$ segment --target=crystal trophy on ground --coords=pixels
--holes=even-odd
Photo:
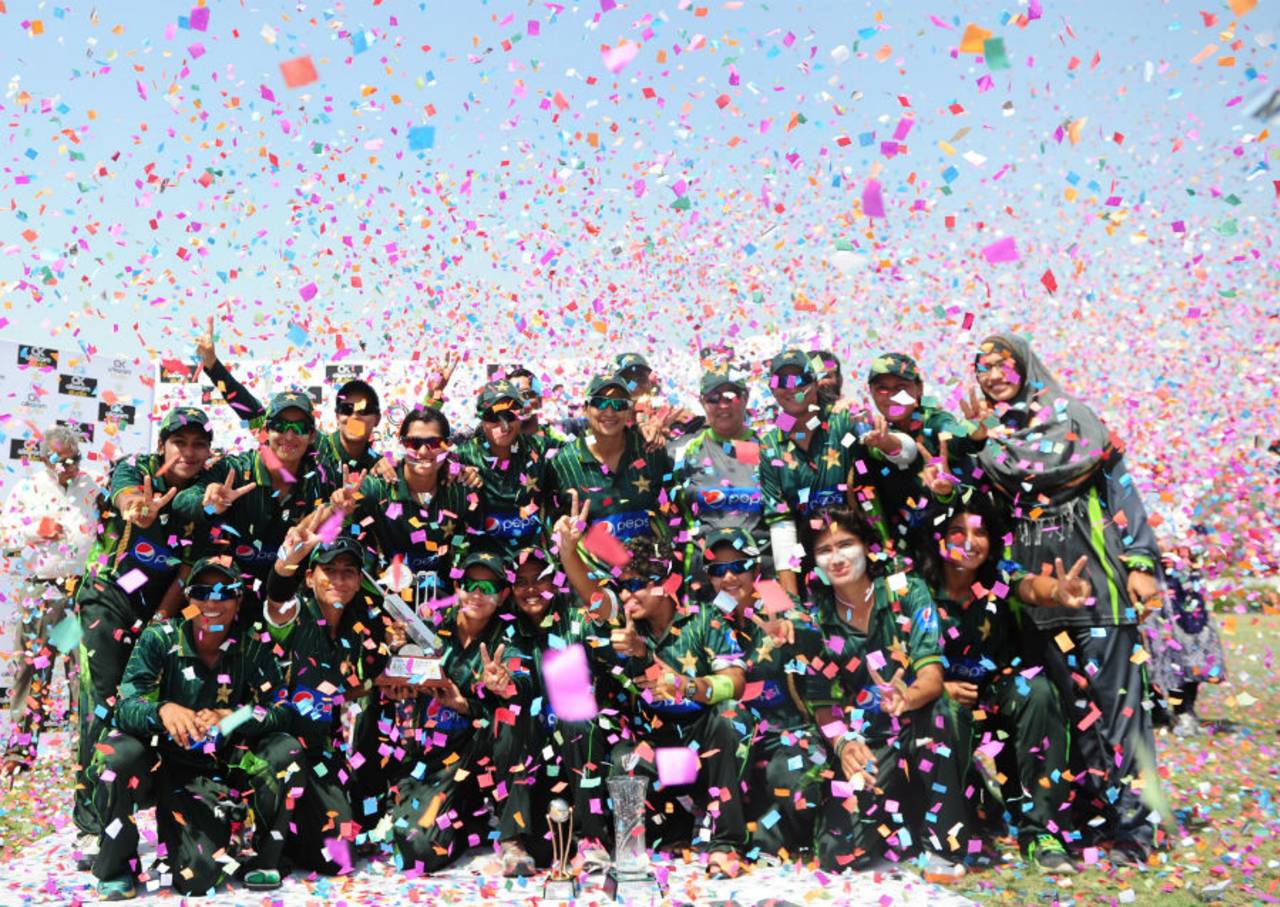
[[[639,903],[651,901],[658,892],[657,880],[652,870],[646,848],[645,829],[645,800],[649,779],[640,775],[625,775],[609,778],[607,782],[613,809],[615,838],[615,852],[613,864],[606,874],[605,891],[607,896],[617,901]]]
[[[543,888],[543,901],[570,901],[576,899],[579,893],[577,880],[569,869],[569,853],[573,839],[573,810],[564,799],[551,800],[546,817],[551,835],[552,856],[551,867]]]

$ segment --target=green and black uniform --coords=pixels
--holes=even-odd
[[[820,737],[814,734],[808,705],[802,698],[805,668],[791,646],[776,646],[766,633],[747,617],[735,614],[731,619],[735,637],[746,658],[746,685],[740,705],[727,715],[743,727],[747,788],[746,816],[750,833],[749,858],[754,850],[774,854],[785,852],[794,856],[799,849],[812,847],[822,787],[813,778],[814,767],[826,763],[826,754]],[[798,622],[798,615],[780,615]]]
[[[214,553],[232,555],[244,575],[249,596],[241,606],[241,618],[250,623],[260,616],[259,596],[276,560],[278,551],[289,528],[328,500],[341,485],[341,473],[337,474],[336,484],[326,479],[318,464],[315,452],[310,450],[303,459],[298,477],[281,496],[274,490],[271,475],[260,451],[229,454],[173,499],[172,509],[180,521],[195,523],[197,533],[206,534]],[[251,481],[257,486],[238,499],[222,514],[210,514],[204,507],[204,495],[209,483],[225,481],[230,469],[235,469],[237,488]]]
[[[561,510],[568,506],[568,491],[577,490],[580,501],[590,501],[588,517],[592,525],[602,521],[609,524],[615,537],[623,541],[657,532],[665,534],[666,528],[662,513],[670,503],[674,464],[664,448],[646,452],[640,433],[632,427],[625,431],[625,446],[616,471],[609,471],[590,450],[587,437],[578,437],[558,451],[551,461],[557,479]]]
[[[289,829],[291,811],[286,794],[295,783],[289,767],[303,758],[299,741],[288,733],[291,712],[284,700],[284,684],[268,647],[251,634],[228,640],[214,666],[207,666],[196,650],[191,621],[175,620],[146,627],[126,665],[115,715],[116,730],[100,742],[92,769],[94,805],[105,826],[93,871],[102,880],[140,874],[136,812],[155,802],[159,840],[166,847],[176,889],[183,894],[206,893],[223,878],[226,853],[237,822],[231,818],[247,798],[257,855],[247,868],[277,869]],[[223,723],[231,727],[229,736],[215,735],[184,749],[166,734],[159,714],[162,704],[175,703],[198,712],[203,709],[235,709]]]
[[[935,594],[944,653],[944,679],[969,683],[978,687],[978,702],[974,709],[952,702],[965,764],[970,764],[974,748],[985,747],[1001,766],[1007,766],[1004,800],[1024,851],[1041,836],[1061,836],[1063,828],[1070,829],[1070,818],[1060,810],[1068,795],[1067,768],[1069,733],[1055,689],[1042,668],[1019,658],[1018,636],[1023,605],[1009,590],[1002,596],[993,591],[960,604],[940,593]],[[1008,590],[1008,576],[998,585]]]
[[[693,840],[693,816],[675,801],[682,794],[688,794],[708,808],[711,788],[717,790],[717,798],[707,811],[714,823],[708,840],[693,841],[709,851],[740,851],[745,844],[746,828],[739,779],[738,748],[742,735],[718,708],[689,699],[648,701],[635,690],[631,696],[625,714],[629,728],[611,752],[611,775],[642,773],[657,779],[656,763],[651,759],[640,759],[630,766],[641,743],[654,748],[696,746],[701,757],[697,780],[687,787],[655,789],[650,798],[655,807],[646,814],[655,845]],[[636,630],[645,638],[649,651],[644,658],[623,657],[607,646],[611,628],[608,622],[592,623],[588,629],[599,641],[595,647],[602,656],[612,655],[614,667],[622,678],[633,680],[643,678],[659,659],[688,682],[733,667],[744,668],[744,658],[728,618],[713,607],[691,605],[678,609],[673,620],[659,639],[652,638],[647,621],[636,621]]]
[[[834,871],[876,859],[888,848],[900,855],[923,844],[935,851],[962,860],[967,850],[966,809],[954,719],[944,697],[896,719],[880,710],[880,691],[870,672],[873,667],[887,683],[900,667],[909,686],[921,668],[943,662],[937,611],[924,582],[908,576],[905,589],[894,594],[884,579],[873,580],[874,599],[864,634],[839,617],[834,592],[827,586],[812,586],[813,624],[797,626],[797,648],[808,657],[809,670],[804,679],[804,699],[815,712],[825,707],[838,707],[851,733],[861,735],[876,759],[876,785],[884,795],[853,791],[833,752],[831,764],[835,776],[824,798],[817,842],[818,855],[824,868]],[[886,805],[891,800],[907,806],[908,810],[890,813]],[[845,802],[856,795],[858,807],[847,810]]]
[[[366,476],[359,489],[361,499],[349,520],[351,527],[359,527],[363,544],[377,549],[383,568],[398,560],[414,573],[421,598],[443,598],[452,587],[450,568],[468,537],[482,532],[482,519],[477,495],[458,482],[441,478],[434,494],[420,496],[412,492],[404,478],[404,463],[397,466],[395,480],[391,482],[375,476]]]
[[[318,463],[326,481],[341,485],[343,467],[352,472],[370,470],[376,465],[381,456],[368,444],[363,453],[356,456],[349,455],[343,445],[340,430],[320,435],[314,444]],[[255,429],[262,428],[266,422],[266,409],[252,393],[236,379],[221,361],[216,361],[214,366],[205,370],[205,375],[210,379],[239,418]]]
[[[946,440],[948,457],[947,472],[966,483],[974,483],[974,459],[983,449],[985,442],[972,440],[970,434],[979,429],[976,424],[966,419],[959,419],[945,410],[930,404],[927,399],[912,413],[910,423],[893,429],[914,438],[918,452],[912,464],[905,469],[890,468],[882,473],[877,483],[883,512],[888,521],[898,551],[910,543],[910,534],[920,523],[932,497],[921,481],[921,474],[931,460],[941,455],[941,443]],[[883,455],[878,451],[872,451],[873,457],[883,461]]]
[[[556,492],[556,474],[545,446],[536,439],[523,437],[516,439],[507,458],[499,458],[492,450],[481,430],[457,450],[461,463],[477,468],[483,484],[479,490],[485,536],[508,547],[541,544],[554,519],[553,504]]]
[[[809,416],[817,425],[798,424],[790,434],[775,426],[763,434],[758,476],[764,503],[764,522],[769,527],[789,521],[795,524],[802,544],[809,531],[806,516],[826,507],[851,505],[858,507],[887,541],[888,535],[877,490],[885,477],[899,468],[865,446],[858,438],[870,428],[859,424],[850,412],[825,410]],[[793,436],[805,432],[812,437],[807,449],[800,448]],[[778,568],[782,570],[786,552],[773,552]]]
[[[441,654],[445,674],[455,683],[469,705],[467,716],[440,704],[433,696],[423,692],[413,706],[412,727],[401,729],[405,758],[392,775],[392,836],[397,868],[409,872],[437,872],[460,858],[471,847],[483,842],[487,834],[487,822],[483,815],[486,800],[507,795],[510,784],[508,768],[521,763],[523,746],[516,716],[500,698],[483,690],[480,680],[484,668],[479,645],[484,642],[492,653],[504,620],[495,613],[482,635],[465,648],[460,638],[455,615],[451,612],[437,630],[445,645]]]
[[[141,488],[145,477],[151,477],[153,493],[163,494],[173,486],[159,472],[164,458],[153,453],[119,461],[110,472],[108,496],[101,509],[98,537],[87,559],[85,575],[76,593],[81,629],[79,652],[79,735],[74,819],[80,834],[101,834],[102,826],[92,807],[92,798],[85,773],[94,756],[94,746],[111,723],[119,685],[138,634],[152,618],[185,563],[188,567],[203,555],[204,540],[193,521],[181,519],[170,502],[146,529],[126,521],[117,509],[121,495]]]
[[[383,672],[388,659],[383,616],[372,609],[372,594],[362,589],[342,610],[336,630],[332,635],[313,592],[304,589],[289,599],[291,621],[275,626],[267,615],[266,628],[275,646],[273,653],[280,663],[293,712],[293,730],[305,749],[306,771],[303,795],[295,799],[294,822],[297,832],[289,837],[285,851],[293,864],[334,875],[345,866],[333,856],[343,848],[326,847],[326,842],[343,840],[349,848],[361,831],[367,832],[377,821],[377,808],[366,813],[363,786],[355,782],[360,767],[377,757],[376,751],[362,754],[363,759],[351,759],[377,733],[369,727],[378,720],[378,695],[371,682]],[[269,597],[278,601],[277,594],[290,595],[289,587],[297,584],[274,573],[269,581]]]
[[[607,841],[612,832],[607,813],[607,790],[602,782],[608,754],[605,731],[600,721],[567,721],[554,713],[543,679],[543,662],[546,655],[585,643],[586,631],[581,609],[556,596],[542,622],[538,626],[517,608],[515,619],[502,628],[496,643],[505,646],[504,659],[512,673],[517,692],[506,704],[520,706],[520,734],[524,742],[520,765],[508,780],[509,792],[499,822],[500,840],[520,838],[539,865],[549,864],[552,855],[546,835],[546,811],[551,800],[561,796],[574,806],[575,836]]]

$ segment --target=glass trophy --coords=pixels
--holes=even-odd
[[[615,901],[641,903],[651,901],[658,892],[657,880],[652,870],[646,847],[645,830],[645,801],[649,778],[637,775],[610,777],[607,782],[613,810],[615,838],[615,851],[613,864],[605,875],[605,893]]]

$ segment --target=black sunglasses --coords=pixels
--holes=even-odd
[[[750,571],[755,565],[755,561],[751,559],[742,559],[740,560],[711,562],[706,564],[706,571],[709,576],[716,578],[722,578],[728,574],[741,575]]]
[[[441,449],[447,445],[447,439],[440,437],[407,437],[400,439],[403,446],[409,449],[418,450],[425,448],[432,451]]]
[[[359,415],[363,416],[380,417],[380,411],[375,408],[369,408],[367,407],[357,411],[355,404],[348,402],[339,402],[336,406],[336,411],[339,416],[346,416]]]
[[[743,395],[736,393],[724,393],[716,392],[707,395],[702,398],[707,405],[714,406],[720,405],[726,403],[734,403],[741,399]]]
[[[520,420],[520,415],[517,411],[511,410],[495,411],[497,410],[487,410],[483,412],[481,417],[483,422],[489,424],[508,423],[515,422]]]
[[[645,589],[654,585],[660,585],[663,581],[663,577],[657,576],[650,576],[646,577],[634,577],[621,579],[617,582],[622,590],[634,593]]]
[[[188,598],[200,601],[225,601],[240,597],[242,586],[240,582],[234,583],[204,584],[194,584],[188,587],[186,593]]]

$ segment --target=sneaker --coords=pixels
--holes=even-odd
[[[502,872],[504,877],[525,877],[534,875],[536,871],[536,864],[524,846],[519,840],[514,839],[501,842],[501,854]]]
[[[1042,873],[1048,875],[1073,875],[1078,874],[1078,867],[1072,862],[1060,841],[1052,836],[1041,836],[1031,843],[1027,850],[1027,859],[1039,868]]]
[[[102,880],[98,882],[96,888],[98,899],[102,901],[120,901],[133,899],[137,897],[133,876],[122,876],[108,880]]]
[[[1187,712],[1176,715],[1174,719],[1172,727],[1172,732],[1176,737],[1185,738],[1196,736],[1200,731],[1199,721],[1193,713]]]
[[[249,890],[273,890],[281,887],[281,876],[279,871],[275,869],[268,869],[259,868],[246,871],[243,877],[243,883]]]
[[[966,874],[966,868],[962,863],[954,862],[939,854],[929,850],[925,855],[921,867],[921,872],[925,880],[930,883],[943,885],[956,883],[962,880]]]
[[[97,856],[100,842],[99,836],[91,834],[79,834],[76,839],[73,850],[76,855],[76,868],[81,871],[90,871]]]
[[[587,838],[579,842],[577,852],[577,859],[578,871],[588,873],[605,872],[612,864],[612,860],[608,852],[598,840]]]

